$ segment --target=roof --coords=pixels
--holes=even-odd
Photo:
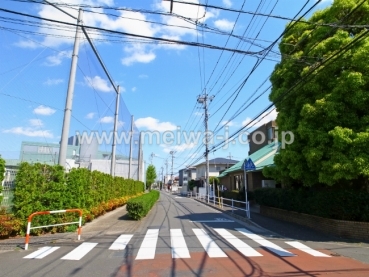
[[[239,162],[238,160],[234,160],[225,158],[214,158],[216,159],[211,159],[209,160],[209,164],[224,164],[228,165],[231,164],[235,164]],[[205,164],[205,161],[196,165],[197,166],[204,164]]]
[[[221,173],[218,177],[223,177],[229,174],[230,173],[238,171],[243,171],[243,166],[244,162],[248,160],[249,158],[254,162],[256,169],[257,170],[246,170],[249,172],[262,170],[265,166],[269,166],[274,164],[274,158],[275,154],[279,152],[280,143],[276,142],[273,142],[269,144],[258,150],[248,157],[238,162],[238,163],[231,167]]]

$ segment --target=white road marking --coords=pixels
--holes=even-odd
[[[233,222],[235,221],[224,219],[216,219],[214,220],[201,220],[189,221],[192,222],[198,222],[202,223],[200,222],[209,223],[216,223],[229,222]]]
[[[132,235],[120,235],[113,243],[110,247],[109,249],[112,250],[124,250],[132,237],[134,236]]]
[[[188,249],[184,238],[181,229],[170,229],[171,245],[172,254],[172,258],[190,258],[189,250]]]
[[[45,257],[55,251],[61,247],[42,247],[36,251],[24,257],[26,259],[41,259]]]
[[[286,241],[286,243],[292,246],[297,249],[309,254],[316,257],[332,257],[328,255],[313,249],[297,241]]]
[[[159,229],[148,229],[147,232],[143,241],[136,257],[136,260],[150,259],[154,259],[155,257],[155,253],[157,241],[158,239]]]
[[[215,231],[231,244],[246,257],[251,257],[262,256],[262,254],[261,254],[242,241],[226,230],[222,228],[214,228]]]
[[[288,251],[269,241],[265,239],[260,236],[253,233],[246,229],[242,228],[236,228],[237,231],[253,240],[266,248],[270,251],[278,255],[283,257],[287,257],[296,256],[296,255]]]
[[[61,258],[63,260],[79,260],[82,258],[95,247],[98,243],[93,243],[85,242],[83,243],[73,250],[66,255]]]
[[[211,238],[203,229],[192,229],[195,234],[199,240],[206,252],[208,253],[209,257],[228,257]]]

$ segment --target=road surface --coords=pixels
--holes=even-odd
[[[162,190],[159,201],[146,218],[138,222],[127,219],[124,208],[114,211],[100,218],[83,228],[81,241],[75,240],[74,234],[49,236],[37,238],[32,237],[28,251],[21,249],[0,253],[0,276],[14,277],[27,276],[83,276],[90,277],[99,276],[103,277],[108,276],[116,277],[127,276],[272,276],[280,277],[297,276],[369,276],[369,264],[355,259],[338,254],[344,245],[314,241],[299,241],[277,236],[273,233],[251,222],[247,223],[241,222],[224,214],[193,199],[170,194]],[[355,246],[355,250],[364,252],[369,248]]]

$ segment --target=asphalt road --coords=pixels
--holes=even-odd
[[[21,248],[23,240],[16,239],[0,242],[0,276],[18,277],[25,276],[102,276],[237,276],[369,276],[369,265],[365,259],[355,259],[355,255],[367,258],[369,248],[364,244],[349,242],[313,239],[315,237],[290,238],[265,228],[269,220],[261,217],[257,220],[245,222],[237,220],[196,200],[162,192],[160,199],[147,217],[138,222],[128,219],[125,208],[121,208],[99,218],[83,228],[81,241],[76,241],[76,234],[59,234],[30,238],[30,248],[26,251]]]

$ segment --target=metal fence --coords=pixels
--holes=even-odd
[[[13,204],[13,200],[15,185],[15,178],[18,170],[14,169],[9,169],[5,169],[4,179],[1,184],[2,186],[2,190],[1,194],[3,197],[2,201],[0,205],[0,206],[5,207],[8,211],[11,210]]]

